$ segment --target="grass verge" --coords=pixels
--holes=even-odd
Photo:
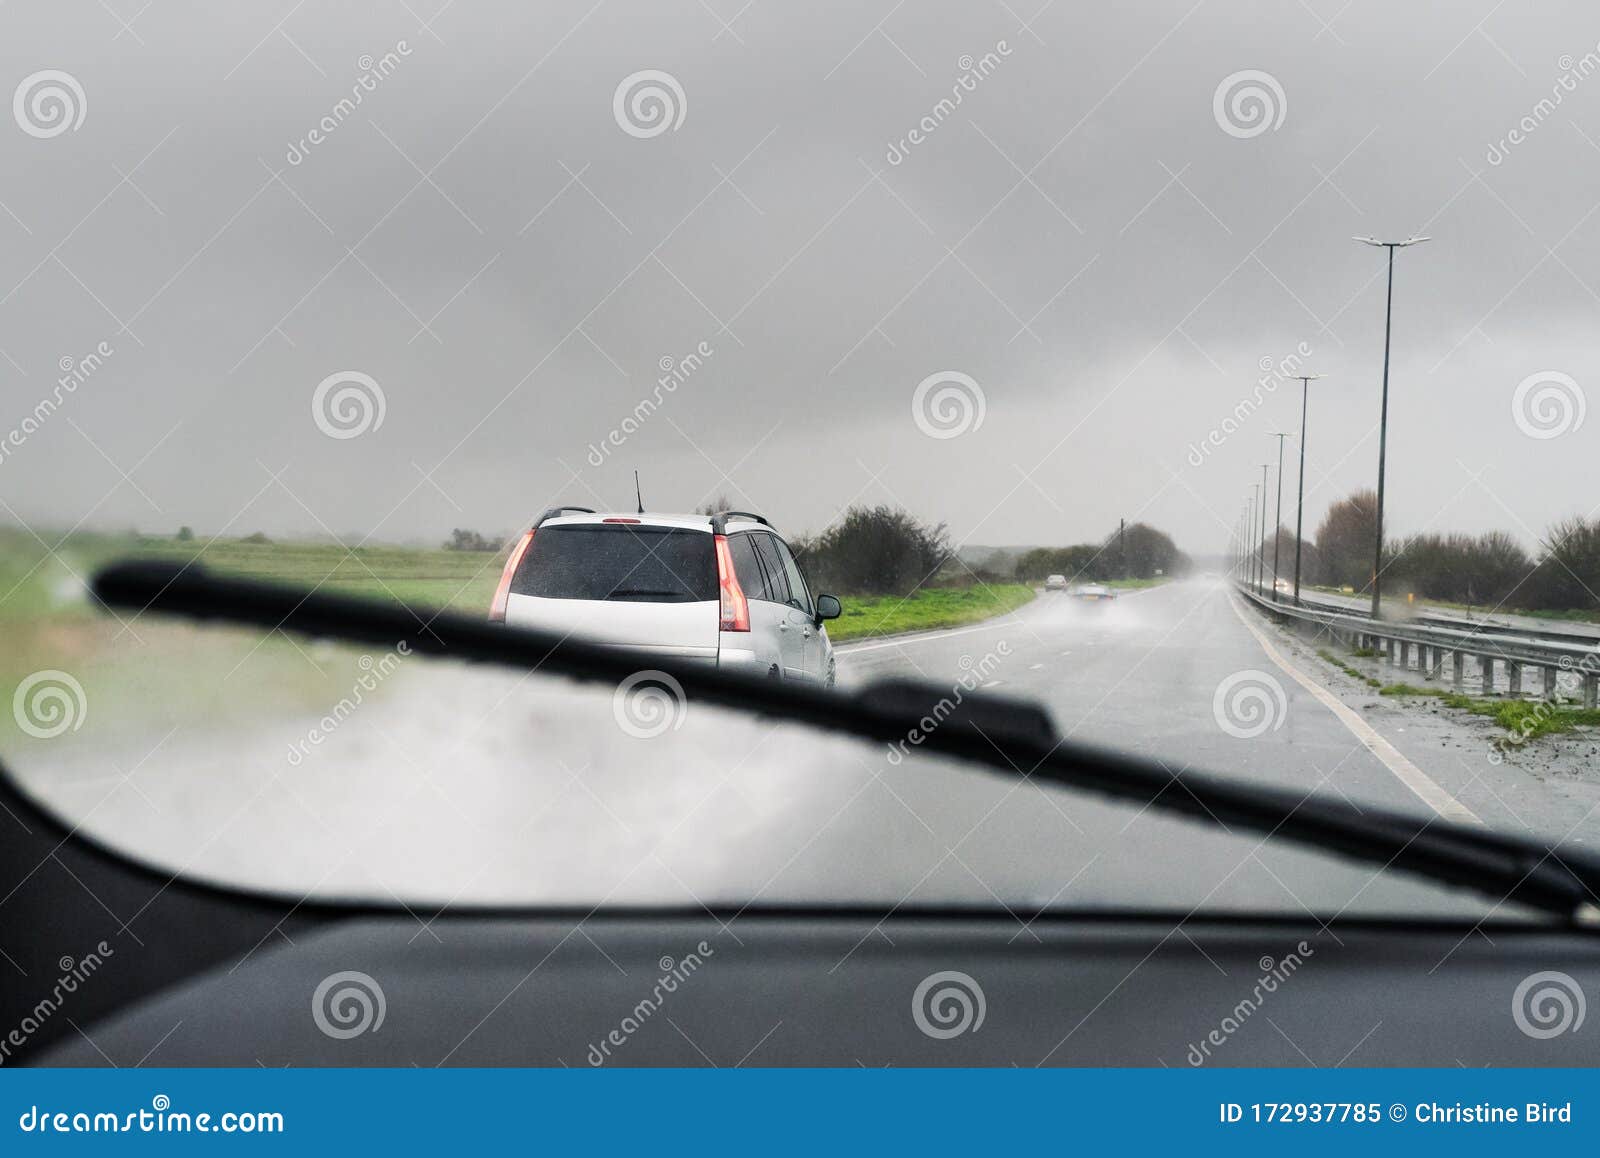
[[[829,637],[835,643],[907,632],[960,626],[1007,613],[1027,603],[1035,597],[1033,587],[1022,584],[999,584],[961,588],[937,588],[921,590],[908,597],[890,596],[843,597],[843,615],[827,625]]]
[[[1512,735],[1512,742],[1517,743],[1541,736],[1566,732],[1575,727],[1600,726],[1600,710],[1561,706],[1545,701],[1517,699],[1513,700],[1479,699],[1449,690],[1398,683],[1382,686],[1379,695],[1397,697],[1435,697],[1449,707],[1489,718]]]
[[[1318,649],[1317,654],[1327,662],[1338,668],[1350,677],[1366,683],[1369,687],[1381,687],[1381,681],[1366,676],[1360,671],[1347,663],[1338,656],[1326,649]]]

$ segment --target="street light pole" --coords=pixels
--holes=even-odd
[[[1256,583],[1256,489],[1259,483],[1250,483],[1250,498],[1245,504],[1245,582],[1253,587]]]
[[[1267,492],[1267,473],[1270,468],[1271,463],[1263,463],[1262,468],[1263,473],[1261,486],[1260,525],[1260,537],[1258,541],[1260,546],[1261,562],[1259,570],[1260,580],[1257,585],[1258,595],[1264,583],[1265,567],[1265,535],[1266,523],[1265,496]]]
[[[1409,246],[1429,240],[1427,236],[1415,236],[1402,241],[1381,241],[1373,238],[1359,237],[1354,239],[1366,244],[1388,249],[1388,285],[1386,301],[1385,337],[1380,420],[1380,444],[1376,508],[1376,527],[1370,615],[1375,619],[1379,616],[1381,595],[1381,573],[1383,565],[1383,518],[1384,510],[1387,419],[1394,258],[1394,249]]]
[[[1279,445],[1274,532],[1273,570],[1274,584],[1272,597],[1274,602],[1278,602],[1279,562],[1281,543],[1282,468],[1284,444],[1284,439],[1289,436],[1286,432],[1270,432],[1269,436],[1279,438]]]
[[[1300,605],[1301,559],[1303,532],[1303,513],[1305,457],[1307,426],[1308,392],[1309,381],[1325,375],[1314,374],[1298,376],[1303,383],[1302,408],[1302,421],[1300,441],[1299,468],[1299,479],[1297,499],[1297,514],[1293,601],[1296,606]]]

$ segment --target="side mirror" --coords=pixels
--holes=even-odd
[[[819,624],[824,621],[838,618],[842,613],[842,607],[838,598],[830,594],[819,594],[816,599],[815,615]]]

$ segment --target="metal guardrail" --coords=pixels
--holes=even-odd
[[[1532,627],[1502,622],[1487,618],[1479,619],[1432,610],[1413,611],[1408,609],[1407,617],[1409,621],[1435,626],[1467,630],[1481,634],[1523,636],[1534,638],[1583,644],[1600,644],[1600,627],[1589,629],[1579,626],[1557,623]],[[1302,592],[1301,603],[1322,610],[1336,611],[1369,618],[1368,612],[1331,601],[1325,594],[1309,595]]]
[[[1236,583],[1239,594],[1264,613],[1312,625],[1353,646],[1378,650],[1388,662],[1410,671],[1412,647],[1417,650],[1417,669],[1427,681],[1441,678],[1446,654],[1450,655],[1454,688],[1464,689],[1466,660],[1470,657],[1477,661],[1483,694],[1494,693],[1496,667],[1503,663],[1507,669],[1509,695],[1521,697],[1524,668],[1537,667],[1542,674],[1541,692],[1544,699],[1557,695],[1559,674],[1565,671],[1578,677],[1584,708],[1595,709],[1600,698],[1600,641],[1584,642],[1537,633],[1517,635],[1441,626],[1416,620],[1402,621],[1376,620],[1365,614],[1275,601],[1267,594]]]

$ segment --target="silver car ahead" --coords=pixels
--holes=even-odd
[[[493,621],[570,633],[596,642],[828,686],[834,684],[835,660],[824,622],[841,614],[838,598],[824,594],[814,597],[788,545],[761,516],[739,511],[715,515],[609,514],[563,506],[546,511],[510,552],[488,617]]]

